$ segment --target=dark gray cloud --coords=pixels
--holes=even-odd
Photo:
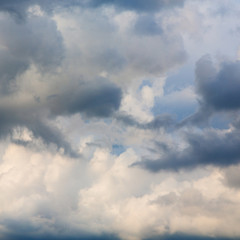
[[[29,66],[29,62],[25,59],[20,58],[16,57],[10,53],[7,49],[1,49],[0,52],[0,59],[1,57],[0,66],[0,81],[1,85],[0,88],[2,93],[7,93],[13,89],[14,89],[14,84],[13,84],[15,77],[19,74],[23,73]]]
[[[51,1],[47,0],[21,0],[21,3],[17,0],[2,0],[0,3],[0,10],[3,11],[10,13],[14,18],[17,22],[24,22],[26,19],[28,14],[27,11],[31,6],[37,5],[41,7],[41,9],[47,13],[51,14],[54,10],[60,7],[64,7],[68,8],[72,6],[77,6],[77,5],[81,6],[83,1],[79,0],[62,1],[54,0]]]
[[[178,125],[181,127],[190,124],[197,125],[208,122],[212,115],[217,112],[226,113],[237,111],[240,109],[240,97],[239,93],[240,85],[240,61],[232,62],[224,62],[220,65],[218,71],[215,66],[214,66],[210,56],[206,55],[200,58],[196,64],[195,74],[196,82],[196,90],[199,95],[199,103],[200,105],[198,110],[196,113],[185,119]]]
[[[121,102],[122,94],[121,89],[114,84],[107,81],[103,79],[99,79],[93,83],[83,84],[85,83],[80,84],[74,88],[65,91],[61,94],[54,95],[48,98],[47,105],[49,106],[50,110],[53,115],[66,115],[73,114],[81,112],[85,114],[90,117],[108,117],[114,113],[119,107]]]
[[[59,228],[59,234],[54,233],[56,234],[39,233],[39,227],[28,226],[27,224],[16,222],[16,220],[14,224],[12,220],[8,225],[9,229],[11,229],[11,232],[3,234],[1,234],[3,240],[40,240],[44,239],[53,240],[120,240],[120,238],[116,235],[111,233],[93,234],[84,232],[80,233],[65,234],[61,233],[60,234],[61,230]]]
[[[16,77],[24,73],[30,66],[34,65],[37,67],[38,71],[44,73],[52,71],[61,64],[64,53],[63,41],[60,33],[57,29],[56,23],[50,17],[34,16],[26,22],[18,23],[8,16],[4,15],[1,19],[0,24],[1,45],[0,52],[0,90],[1,94],[0,119],[0,138],[12,133],[12,132],[15,127],[26,127],[33,132],[35,137],[40,137],[47,143],[53,142],[59,147],[64,148],[66,153],[72,155],[76,155],[69,144],[64,139],[60,132],[52,127],[47,123],[46,114],[42,113],[43,108],[40,104],[36,104],[36,101],[29,102],[25,104],[21,105],[21,96],[18,100],[14,95],[18,95],[21,90],[21,88],[16,81]],[[0,5],[6,7],[10,4],[17,4],[13,1],[8,2],[2,1]],[[28,1],[23,1],[23,6],[27,5]]]
[[[2,93],[6,93],[15,88],[14,81],[16,76],[24,72],[31,64],[35,64],[39,70],[45,71],[50,71],[60,65],[64,55],[64,50],[63,41],[60,33],[57,29],[56,23],[52,19],[45,17],[35,16],[25,23],[18,24],[9,17],[2,18],[0,22],[1,45],[0,52],[0,80]]]
[[[11,14],[15,17],[19,19],[22,19],[25,15],[25,13],[28,7],[36,1],[28,0],[22,0],[20,5],[18,0],[2,0],[0,3],[0,10],[3,11],[9,12]]]
[[[44,239],[53,240],[111,240],[120,240],[117,235],[113,233],[109,233],[105,232],[98,234],[90,233],[84,230],[80,231],[74,230],[63,225],[57,218],[55,224],[50,224],[48,227],[55,230],[53,234],[51,231],[47,232],[41,224],[35,224],[25,219],[9,218],[1,219],[1,220],[1,225],[5,227],[5,230],[1,232],[1,239],[8,240],[40,240]]]
[[[32,237],[25,234],[11,234],[13,233],[4,235],[4,240],[41,240],[45,239],[52,240],[122,240],[113,234],[108,234],[94,235],[88,234],[84,235],[79,234],[75,236],[53,236],[45,234],[41,235],[40,233],[39,236],[34,236]]]
[[[4,236],[6,240],[40,240],[44,239],[55,240],[120,240],[122,239],[113,234],[92,235],[74,236],[61,237],[57,237],[45,235],[36,237],[31,237],[24,235],[18,235],[11,234]],[[142,240],[240,240],[240,238],[236,237],[213,237],[207,236],[189,235],[178,233],[179,234],[165,235],[161,235],[149,238],[145,238]]]
[[[161,153],[161,157],[157,159],[153,160],[149,159],[144,159],[140,162],[134,163],[133,166],[139,166],[147,169],[150,171],[155,172],[163,170],[176,171],[183,169],[191,169],[199,166],[208,165],[212,165],[222,167],[230,166],[235,164],[240,163],[240,150],[239,146],[240,142],[240,132],[238,128],[233,131],[228,133],[223,134],[213,131],[206,131],[200,134],[187,133],[185,137],[188,145],[184,150],[176,150],[179,146],[169,147],[164,147],[166,148],[159,147]],[[156,148],[158,148],[157,144]]]
[[[202,97],[203,104],[210,107],[214,108],[214,110],[218,111],[222,110],[224,111],[231,110],[235,110],[240,108],[240,97],[239,93],[240,85],[240,61],[234,62],[225,62],[220,66],[220,70],[217,72],[213,65],[213,64],[209,56],[205,56],[198,61],[196,65],[196,78],[197,90]]]
[[[134,0],[130,1],[126,0],[90,0],[86,2],[89,6],[96,7],[103,5],[112,5],[120,8],[138,11],[157,11],[161,9],[166,8],[178,6],[183,6],[184,2],[184,0],[163,0],[165,1],[159,0],[147,0],[149,1],[141,0]]]
[[[181,233],[178,233],[174,234],[169,234],[157,236],[149,238],[142,239],[145,240],[239,240],[240,238],[236,237],[216,237],[208,236],[190,235],[189,233],[189,235]]]
[[[119,121],[126,125],[126,126],[130,126],[142,129],[147,129],[154,130],[162,128],[166,128],[173,127],[175,122],[171,115],[163,114],[155,117],[152,121],[145,123],[141,123],[131,116],[123,113],[118,113],[120,114],[115,114],[115,118]]]
[[[53,73],[57,67],[61,66],[64,55],[64,46],[61,34],[58,30],[55,21],[48,16],[41,16],[33,15],[28,17],[27,21],[17,22],[7,15],[3,15],[0,24],[1,44],[0,53],[0,86],[1,98],[9,98],[1,102],[0,111],[0,138],[12,133],[13,129],[17,127],[26,127],[31,130],[34,136],[42,138],[46,144],[53,143],[59,147],[64,149],[66,154],[73,156],[77,156],[77,154],[66,140],[58,129],[49,123],[49,119],[55,118],[60,115],[70,115],[78,113],[83,113],[89,117],[109,117],[114,111],[118,110],[121,100],[121,89],[115,85],[106,80],[100,79],[90,83],[80,81],[79,85],[70,88],[71,80],[68,87],[63,89],[59,86],[60,90],[54,93],[45,100],[37,90],[36,94],[40,94],[40,96],[36,96],[32,101],[21,104],[21,96],[18,100],[16,97],[11,98],[13,95],[21,93],[21,87],[15,79],[22,74],[33,65],[43,77],[46,73]],[[19,2],[13,1],[1,1],[0,8],[7,11],[17,9]],[[37,1],[30,1],[24,0],[19,10],[27,8]],[[116,62],[109,62],[109,68],[118,65],[119,60]],[[41,4],[48,4],[44,0]],[[25,142],[15,141],[23,144]],[[114,53],[112,59],[115,57]]]
[[[74,7],[78,6],[86,8],[94,8],[109,5],[114,6],[119,9],[128,10],[132,10],[142,12],[152,12],[157,11],[163,9],[175,7],[182,7],[185,0],[147,0],[149,1],[141,0],[134,0],[130,1],[126,0],[85,0],[87,1],[77,0],[62,1],[54,0],[51,1],[47,0],[21,0],[21,4],[18,0],[2,0],[0,3],[0,10],[8,12],[13,16],[19,21],[20,20],[24,21],[27,15],[27,11],[29,7],[35,5],[39,5],[46,12],[50,13],[59,7],[68,8]]]
[[[181,169],[189,169],[205,165],[212,165],[221,167],[225,167],[240,163],[240,150],[239,146],[240,142],[239,134],[240,134],[238,121],[234,121],[240,107],[240,97],[239,93],[240,85],[240,62],[225,62],[221,64],[218,71],[214,66],[209,56],[204,56],[196,63],[196,86],[199,97],[200,106],[198,111],[194,114],[182,121],[177,127],[183,127],[190,124],[199,127],[207,123],[215,113],[221,113],[223,114],[231,112],[232,116],[229,116],[229,122],[233,121],[232,125],[233,125],[232,131],[223,133],[206,129],[202,130],[201,134],[197,134],[191,133],[191,129],[185,133],[184,142],[185,140],[188,146],[183,150],[177,150],[179,146],[162,148],[156,144],[154,149],[159,152],[160,157],[154,160],[150,159],[144,159],[140,162],[133,164],[134,165],[138,165],[151,171],[155,172],[163,170],[177,171]],[[228,181],[234,184],[235,180],[228,178]]]
[[[54,143],[60,148],[64,149],[65,153],[73,157],[79,156],[72,148],[58,129],[48,122],[49,120],[61,115],[67,116],[79,113],[86,115],[88,117],[110,117],[119,108],[121,100],[121,89],[106,80],[100,80],[91,84],[79,84],[77,87],[66,90],[56,95],[51,96],[44,102],[38,102],[34,101],[28,105],[15,105],[14,101],[9,105],[2,105],[0,108],[0,138],[12,133],[12,132],[15,127],[26,127],[31,130],[34,136],[42,138],[46,144]]]
[[[69,155],[73,157],[77,157],[78,156],[77,152],[73,150],[70,144],[66,141],[64,137],[58,129],[50,124],[47,120],[45,115],[42,115],[41,110],[37,108],[33,105],[34,106],[29,106],[24,108],[12,107],[5,107],[7,108],[1,107],[0,110],[0,138],[4,137],[7,135],[12,135],[14,128],[19,127],[25,127],[29,129],[37,139],[39,137],[47,144],[54,143],[59,148],[63,148],[65,153],[65,154]],[[15,143],[29,145],[27,142],[21,141],[15,141]]]

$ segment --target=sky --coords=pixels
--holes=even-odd
[[[240,1],[235,0],[36,0],[0,0],[0,240],[194,240],[240,240],[240,235],[240,66]]]

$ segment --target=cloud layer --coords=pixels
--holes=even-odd
[[[240,239],[239,222],[240,197],[239,193],[240,181],[239,174],[240,162],[239,111],[240,106],[239,21],[240,4],[233,0],[228,1],[152,0],[147,1],[103,0],[69,1],[9,0],[0,2],[0,193],[0,239],[12,240],[19,239],[37,240],[42,239],[99,239],[133,240],[176,239],[223,240]]]

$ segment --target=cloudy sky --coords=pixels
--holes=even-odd
[[[16,0],[0,0],[0,240],[194,240],[240,240],[240,37],[240,1],[235,0]]]

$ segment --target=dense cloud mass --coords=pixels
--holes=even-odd
[[[240,5],[237,1],[143,0],[71,0],[67,1],[51,0],[1,0],[0,6],[0,240],[38,240],[42,239],[57,240],[86,240],[90,239],[133,240],[179,240],[183,239],[214,240],[240,239],[239,219],[240,209],[240,176],[240,117],[240,70],[239,21]]]
[[[70,89],[61,94],[52,95],[48,96],[47,102],[53,115],[62,115],[67,114],[65,115],[81,112],[87,113],[85,114],[89,116],[107,117],[111,115],[114,111],[118,110],[121,100],[121,89],[114,85],[106,81],[102,81],[100,79],[92,84],[83,84],[74,89]]]
[[[234,125],[229,131],[221,132],[208,129],[199,134],[192,134],[191,132],[187,132],[185,139],[187,147],[176,151],[177,147],[169,148],[162,152],[161,158],[154,160],[145,159],[141,162],[136,164],[153,171],[166,170],[173,170],[175,171],[184,168],[193,168],[200,165],[215,165],[223,167],[239,163],[240,159],[239,142],[240,144],[239,133],[239,125]],[[183,120],[179,125],[181,128],[190,123],[196,125],[200,123],[204,120],[208,120],[211,116],[220,111],[228,113],[228,112],[239,111],[239,96],[238,92],[240,88],[240,66],[238,61],[233,63],[226,62],[222,63],[218,72],[213,66],[212,62],[209,56],[203,56],[196,64],[196,68],[195,72],[196,76],[196,84],[197,92],[200,97],[200,104],[199,111],[191,116]]]
[[[29,68],[30,64],[35,64],[41,71],[50,71],[60,64],[64,54],[64,52],[61,34],[57,29],[56,23],[50,19],[39,16],[33,16],[25,24],[17,23],[10,17],[2,15],[0,24],[1,26],[1,62],[0,66],[1,74],[1,89],[2,93],[13,91],[15,86],[13,82],[17,75],[21,74]],[[48,38],[42,38],[43,34],[47,34]]]
[[[187,133],[186,140],[187,146],[185,149],[177,150],[176,145],[174,149],[168,148],[163,152],[161,158],[156,160],[145,160],[138,164],[152,171],[167,170],[172,170],[176,171],[183,168],[188,168],[192,169],[200,165],[216,165],[222,167],[229,166],[240,163],[240,151],[239,146],[240,142],[239,133],[239,129],[234,129],[233,131],[225,133],[220,133],[209,130],[206,131],[201,134],[195,134]]]
[[[240,101],[238,91],[240,87],[240,65],[239,61],[233,62],[226,62],[222,63],[218,72],[215,69],[209,57],[203,57],[197,62],[196,71],[196,77],[197,87],[199,92],[203,98],[203,103],[208,107],[212,108],[216,111],[227,110],[231,111],[232,110],[237,110],[240,106]]]

